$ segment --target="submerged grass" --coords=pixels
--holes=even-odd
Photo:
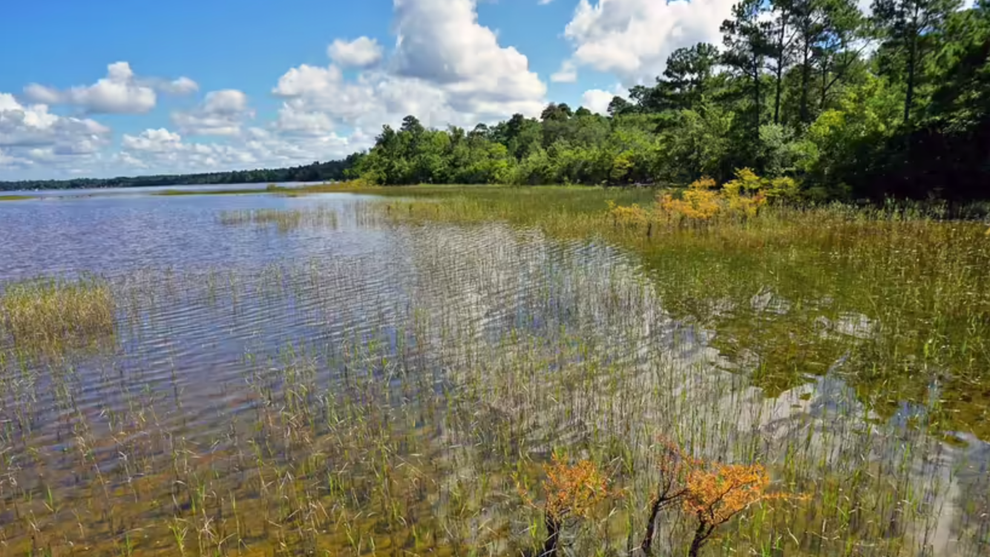
[[[251,224],[262,227],[273,225],[279,232],[287,232],[304,226],[334,229],[338,227],[338,212],[321,207],[311,209],[264,209],[225,211],[221,212],[218,217],[218,222],[223,225],[232,226]]]
[[[0,552],[15,555],[541,555],[541,551],[609,557],[652,551],[657,555],[743,555],[853,556],[982,555],[990,548],[990,478],[979,415],[987,379],[987,249],[979,224],[845,208],[775,208],[756,218],[697,227],[657,227],[611,221],[604,202],[650,205],[649,190],[475,188],[426,187],[388,190],[389,199],[355,206],[346,216],[326,207],[220,213],[219,223],[296,231],[308,225],[356,226],[377,242],[375,252],[303,260],[295,252],[274,265],[175,275],[158,271],[103,283],[117,307],[121,352],[39,365],[0,350]],[[49,313],[55,331],[79,329],[91,312]],[[27,286],[24,300],[45,299],[51,288]]]
[[[853,207],[839,204],[806,207],[766,206],[755,217],[717,220],[696,225],[672,225],[637,219],[623,221],[606,209],[609,201],[620,207],[639,203],[649,208],[653,192],[583,188],[558,190],[538,188],[451,189],[441,196],[432,195],[432,188],[408,188],[406,198],[427,191],[432,199],[393,201],[382,209],[393,221],[413,223],[442,222],[465,224],[498,221],[537,228],[554,237],[573,239],[599,238],[638,252],[653,275],[667,309],[719,331],[718,347],[735,358],[756,357],[760,364],[752,379],[772,395],[826,373],[840,359],[851,381],[866,393],[885,392],[885,397],[869,396],[886,415],[897,410],[904,400],[924,402],[931,396],[932,381],[937,382],[944,428],[990,439],[990,393],[982,387],[990,384],[990,279],[982,269],[990,268],[990,238],[982,221],[946,219],[940,206]]]

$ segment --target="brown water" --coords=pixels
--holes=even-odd
[[[990,446],[958,432],[951,444],[928,434],[926,405],[907,400],[893,416],[879,417],[843,379],[841,358],[829,373],[769,398],[748,379],[749,362],[728,358],[711,346],[714,332],[669,314],[634,256],[598,242],[553,242],[537,232],[502,226],[392,226],[360,196],[329,194],[294,198],[262,195],[167,197],[136,195],[22,201],[0,205],[0,281],[91,272],[107,277],[117,297],[117,332],[98,349],[55,355],[18,356],[8,341],[0,383],[0,554],[158,555],[519,554],[537,545],[539,514],[519,497],[514,476],[535,485],[539,463],[555,448],[566,448],[604,461],[627,491],[595,525],[575,526],[566,540],[576,554],[624,554],[639,535],[652,480],[651,447],[658,433],[678,438],[701,456],[726,461],[760,461],[770,464],[779,483],[812,495],[811,503],[757,520],[737,521],[709,551],[831,555],[984,555],[990,547]],[[224,224],[223,212],[256,209],[335,213],[334,220],[303,217],[289,227],[258,223]],[[833,330],[854,337],[869,329],[869,316],[848,314]],[[663,527],[669,550],[681,553],[681,519]],[[787,301],[757,294],[753,301],[786,311]]]

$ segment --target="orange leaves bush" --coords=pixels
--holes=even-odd
[[[735,179],[725,183],[720,189],[713,179],[704,177],[694,182],[677,198],[669,193],[658,194],[652,209],[648,210],[636,205],[618,206],[610,200],[607,213],[616,226],[637,227],[657,223],[699,225],[723,218],[734,219],[754,218],[769,201],[785,201],[795,199],[799,194],[799,186],[795,180],[787,177],[772,179],[761,178],[746,167],[736,171]]]
[[[715,191],[717,184],[713,179],[705,177],[698,180],[691,184],[683,194],[681,199],[676,199],[670,194],[664,194],[658,197],[656,205],[659,209],[661,216],[668,218],[676,218],[703,221],[709,220],[719,213],[723,208],[720,192]]]
[[[608,479],[592,461],[582,460],[572,465],[562,461],[558,455],[554,453],[551,464],[543,465],[547,476],[543,483],[543,488],[546,495],[546,511],[558,519],[570,514],[584,518],[588,517],[595,508],[609,496]]]
[[[674,443],[662,441],[662,451],[659,464],[660,481],[652,501],[646,532],[641,547],[645,554],[650,554],[656,522],[660,511],[679,500],[684,512],[697,517],[698,523],[689,554],[695,556],[719,526],[727,522],[734,516],[756,504],[774,500],[800,499],[802,497],[786,492],[769,492],[770,478],[765,468],[759,464],[750,465],[711,463],[693,458]]]
[[[689,513],[703,515],[706,522],[717,524],[724,523],[736,514],[754,504],[770,497],[766,490],[770,484],[770,478],[762,465],[729,465],[717,464],[708,469],[695,469],[688,474],[686,484],[687,494],[684,500],[684,510]]]

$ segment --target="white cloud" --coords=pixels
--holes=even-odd
[[[0,93],[0,167],[8,172],[45,172],[44,178],[67,173],[76,168],[87,168],[91,162],[99,157],[99,151],[109,143],[110,129],[92,119],[61,116],[50,112],[46,104],[23,105],[12,94]]]
[[[451,124],[465,126],[507,117],[518,112],[530,116],[538,115],[545,105],[546,85],[528,67],[528,59],[514,48],[500,46],[494,32],[478,23],[475,0],[394,0],[396,48],[389,61],[377,69],[366,69],[353,79],[346,78],[340,66],[357,62],[342,54],[351,43],[335,42],[328,51],[334,62],[325,68],[304,64],[286,71],[271,92],[284,100],[275,123],[275,131],[288,135],[315,138],[346,126],[363,139],[373,137],[384,124],[396,125],[408,114],[415,115],[425,126],[442,127]]]
[[[190,111],[178,111],[172,113],[172,121],[183,133],[193,135],[238,135],[241,131],[242,123],[246,120],[254,117],[254,111],[249,108],[247,95],[238,90],[229,89],[209,92],[199,106]]]
[[[50,112],[47,105],[39,104],[23,106],[10,94],[0,92],[0,145],[14,148],[43,147],[55,147],[66,153],[93,152],[97,145],[103,144],[110,133],[109,128],[91,119],[59,116]]]
[[[337,64],[347,67],[357,67],[362,68],[371,66],[379,62],[383,57],[383,49],[376,40],[363,36],[349,42],[337,38],[328,48],[328,56]]]
[[[731,7],[736,0],[673,0],[669,2],[653,0],[598,0],[594,5],[588,0],[580,0],[571,20],[565,28],[565,37],[570,40],[574,48],[572,59],[575,64],[618,75],[626,85],[651,81],[663,72],[667,57],[677,48],[690,46],[698,42],[709,42],[717,44],[721,43],[720,24],[731,15]]]
[[[164,93],[176,95],[186,95],[191,94],[199,90],[199,85],[191,79],[183,76],[171,81],[163,80],[159,81],[155,86]]]
[[[33,83],[24,88],[25,96],[31,101],[50,105],[59,104],[79,106],[89,113],[126,114],[143,114],[153,110],[157,101],[157,91],[173,94],[187,94],[198,90],[198,85],[189,78],[183,77],[170,81],[159,78],[140,78],[135,75],[128,62],[121,61],[109,64],[107,68],[107,76],[88,86],[76,86],[65,90],[61,90]]]
[[[122,139],[120,152],[111,157],[112,164],[157,173],[179,173],[204,172],[265,167],[280,167],[307,164],[317,160],[340,158],[360,148],[353,143],[352,138],[343,138],[331,133],[316,137],[288,137],[259,127],[249,127],[241,135],[225,143],[201,143],[188,141],[179,133],[163,128],[145,130],[137,135],[125,134]]]
[[[272,92],[277,96],[284,97],[300,97],[306,95],[320,95],[332,92],[338,88],[343,83],[343,75],[340,69],[333,65],[326,67],[316,67],[303,64],[296,68],[292,68],[281,77]]]
[[[494,31],[478,23],[476,0],[394,0],[396,23],[397,45],[393,58],[392,70],[397,76],[415,78],[440,86],[447,95],[450,106],[459,112],[486,113],[499,106],[530,114],[538,114],[545,103],[546,85],[528,67],[528,58],[513,47],[501,47]]]
[[[589,109],[592,112],[604,115],[608,114],[608,107],[615,96],[626,98],[629,92],[620,86],[616,86],[610,91],[598,89],[587,90],[582,96],[582,106]]]
[[[150,152],[169,152],[177,150],[181,143],[181,136],[177,133],[170,132],[164,128],[157,129],[147,129],[138,136],[133,136],[128,134],[124,134],[121,144],[124,149],[135,151]]]
[[[577,68],[574,62],[570,60],[567,60],[562,63],[561,67],[558,71],[551,75],[550,79],[552,82],[569,83],[573,83],[577,81]]]
[[[0,148],[0,168],[17,169],[23,169],[31,167],[34,163],[33,161],[23,157],[16,156],[11,152]]]
[[[313,136],[319,136],[332,132],[334,128],[333,121],[328,113],[309,108],[304,101],[294,99],[283,103],[279,111],[275,126],[281,132],[292,135]]]

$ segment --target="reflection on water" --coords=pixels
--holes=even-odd
[[[111,351],[30,358],[5,347],[0,384],[0,547],[12,553],[129,554],[515,554],[534,547],[531,525],[539,513],[522,503],[515,488],[553,448],[566,447],[608,463],[627,493],[599,523],[565,540],[579,554],[625,554],[639,535],[654,475],[651,463],[656,436],[675,438],[706,459],[770,462],[778,484],[811,495],[808,505],[736,523],[710,553],[777,550],[789,555],[982,555],[990,546],[988,446],[975,438],[945,442],[930,435],[928,406],[906,403],[892,416],[880,417],[847,382],[841,357],[822,376],[770,398],[750,380],[758,365],[741,354],[729,359],[712,345],[717,333],[670,314],[633,257],[597,242],[552,242],[537,232],[505,227],[393,226],[373,217],[363,198],[330,195],[299,198],[245,197],[96,198],[0,207],[0,237],[20,239],[0,245],[0,280],[93,270],[108,277],[116,295],[119,322]],[[333,211],[335,219],[303,218],[280,232],[276,223],[231,220],[235,211],[260,210]],[[818,329],[822,337],[867,337],[875,325],[867,315],[845,314]],[[765,315],[785,314],[791,303],[765,289],[748,302]],[[662,524],[662,542],[672,552],[691,525],[679,519]]]

